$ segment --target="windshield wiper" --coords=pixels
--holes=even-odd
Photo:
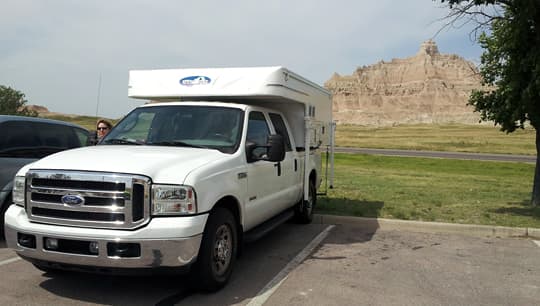
[[[142,145],[142,143],[136,141],[136,140],[121,138],[113,138],[111,139],[107,139],[102,143],[111,144],[123,144],[138,145]]]
[[[185,142],[179,141],[158,141],[160,142],[156,142],[146,143],[149,145],[156,145],[167,146],[171,146],[188,147],[199,148],[212,149],[210,148],[205,146],[190,144]]]

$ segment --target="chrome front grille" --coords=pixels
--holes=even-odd
[[[121,229],[133,229],[147,223],[150,218],[150,179],[143,176],[111,173],[39,170],[28,171],[26,183],[26,209],[30,220],[43,223],[98,228]],[[76,199],[71,202],[66,199]]]

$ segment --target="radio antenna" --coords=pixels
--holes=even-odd
[[[100,72],[99,77],[97,93],[97,97],[96,110],[95,116],[96,118],[98,117],[98,113],[100,101],[101,86],[102,80],[102,75]]]

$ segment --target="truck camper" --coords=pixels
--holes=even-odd
[[[14,178],[13,203],[6,213],[5,228],[7,245],[41,270],[75,270],[116,273],[164,270],[193,271],[201,288],[211,291],[219,289],[227,283],[243,242],[255,239],[291,217],[301,223],[310,223],[323,177],[333,186],[333,148],[335,126],[332,120],[332,105],[330,92],[283,67],[251,67],[247,68],[219,68],[140,70],[130,71],[128,96],[148,102],[128,113],[97,146],[71,150],[52,155],[23,167]],[[326,149],[331,169],[322,167],[322,153]]]

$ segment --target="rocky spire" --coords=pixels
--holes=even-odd
[[[432,56],[440,54],[439,53],[438,48],[436,44],[433,40],[430,39],[424,42],[423,42],[417,54],[417,56],[422,55],[428,55]]]

